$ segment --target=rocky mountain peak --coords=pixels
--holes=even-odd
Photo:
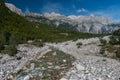
[[[24,14],[21,9],[18,8],[14,5],[10,3],[5,3],[5,6],[11,10],[13,12],[17,13],[19,15],[24,16]]]
[[[120,28],[120,23],[117,23],[117,24],[114,22],[109,18],[108,18],[101,16],[96,16],[92,14],[88,16],[79,15],[77,16],[75,15],[65,16],[58,13],[53,12],[51,13],[46,13],[42,15],[38,13],[28,13],[26,14],[22,13],[21,9],[20,9],[16,7],[12,4],[8,3],[6,3],[6,6],[12,11],[20,15],[25,15],[25,18],[28,18],[26,19],[33,22],[44,23],[52,24],[54,24],[50,26],[56,25],[56,27],[61,27],[66,29],[70,29],[82,32],[93,33],[97,34],[110,33]]]

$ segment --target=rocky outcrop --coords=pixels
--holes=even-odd
[[[10,3],[5,3],[5,6],[11,10],[13,12],[17,13],[19,15],[24,16],[24,13],[21,11],[22,10],[18,8],[14,5]]]

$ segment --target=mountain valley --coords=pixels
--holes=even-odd
[[[30,12],[26,13],[23,13],[21,9],[18,8],[14,5],[10,3],[7,3],[2,0],[0,0],[0,80],[120,80],[120,24],[119,22],[115,22],[108,18],[100,16],[88,15],[90,16],[81,16],[83,15],[75,16],[76,15],[65,16],[58,13],[53,12],[51,13],[45,13],[43,14]]]

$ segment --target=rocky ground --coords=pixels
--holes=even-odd
[[[101,44],[99,40],[99,38],[90,38],[92,39],[79,40],[72,42],[74,41],[70,41],[58,44],[48,44],[49,46],[53,46],[53,47],[65,52],[65,53],[73,55],[77,60],[73,63],[74,67],[69,70],[70,71],[66,73],[66,76],[63,76],[65,77],[60,80],[120,80],[120,62],[109,58],[102,57],[102,55],[100,53],[101,46],[100,46]],[[109,41],[108,37],[104,37],[103,39]],[[78,47],[77,43],[83,43]]]
[[[17,73],[22,69],[24,69],[24,67],[26,64],[28,62],[32,60],[34,60],[38,53],[40,55],[37,57],[41,57],[46,53],[50,51],[52,51],[47,47],[49,46],[47,46],[40,48],[34,46],[20,45],[19,44],[18,49],[19,51],[17,55],[13,57],[9,57],[8,55],[1,55],[0,64],[0,80],[7,80],[5,79],[10,78],[10,80],[13,79],[13,75],[11,75]]]
[[[0,55],[0,80],[14,80],[12,79],[19,80],[120,80],[120,62],[116,60],[108,58],[103,57],[100,53],[101,45],[99,38],[92,38],[90,39],[82,39],[75,41],[69,41],[61,43],[46,43],[44,47],[36,47],[32,45],[28,45],[23,44],[18,46],[18,49],[19,51],[17,55],[13,57],[9,57],[8,55]],[[52,75],[54,71],[58,70],[58,71],[57,75],[53,74],[55,75],[54,78],[51,78]],[[45,72],[46,75],[45,76],[42,72],[41,74],[41,69],[44,73]],[[108,40],[108,37],[104,37],[104,39]],[[58,51],[63,52],[59,54],[60,53]],[[42,79],[38,79],[38,77],[40,78]],[[46,64],[46,65],[43,64],[47,63]],[[46,77],[47,74],[47,79]]]
[[[106,58],[97,57],[93,56],[82,56],[81,58],[77,60],[74,64],[74,67],[69,70],[70,71],[66,73],[66,76],[63,76],[65,77],[59,80],[120,80],[120,63],[118,61]]]

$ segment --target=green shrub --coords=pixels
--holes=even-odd
[[[100,40],[101,44],[106,45],[107,43],[107,41],[103,39],[100,38]]]
[[[109,43],[113,45],[117,45],[120,44],[120,37],[116,36],[111,36],[110,38],[110,42]]]
[[[115,54],[116,52],[116,58],[117,56],[120,60],[120,47],[117,47],[116,50]]]
[[[43,47],[44,46],[44,42],[36,40],[33,42],[32,41],[32,45],[38,46],[39,47]]]
[[[120,29],[115,31],[114,31],[111,37],[110,38],[110,44],[115,45],[120,45]]]
[[[0,53],[1,51],[2,50],[4,49],[4,46],[0,41]]]
[[[115,31],[114,30],[113,35],[118,36],[120,36],[120,29]]]
[[[79,47],[83,44],[80,42],[76,44],[78,49],[79,48],[81,48]]]
[[[3,52],[3,53],[7,54],[11,56],[15,56],[13,55],[17,54],[17,50],[15,46],[13,45],[8,45],[10,46],[6,46]]]

